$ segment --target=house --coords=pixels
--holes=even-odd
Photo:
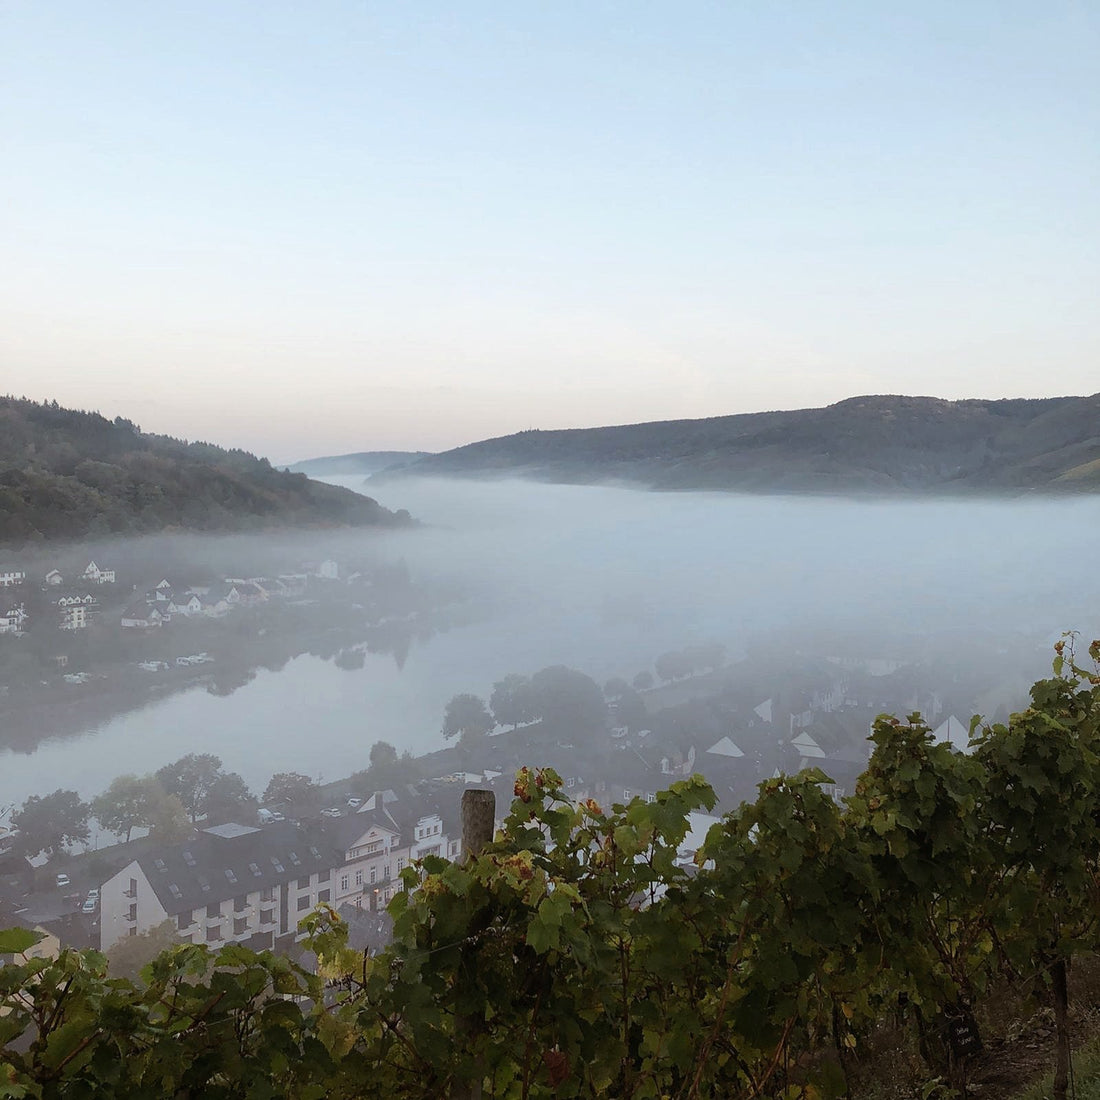
[[[358,812],[347,818],[333,820],[327,827],[327,834],[342,852],[342,864],[335,873],[334,904],[338,907],[344,905],[373,910],[384,908],[400,885],[400,872],[410,860],[409,845],[402,845],[400,828],[385,808],[375,808],[363,813]]]
[[[970,735],[969,727],[961,722],[953,713],[934,731],[933,736],[937,743],[948,743],[955,751],[967,753],[971,751],[969,747]]]
[[[0,571],[0,587],[13,587],[24,583],[26,579],[26,575],[25,571],[11,570]]]
[[[323,579],[332,580],[339,580],[339,566],[337,562],[331,559],[326,559],[319,564],[316,575]]]
[[[826,753],[812,736],[806,731],[791,739],[791,744],[797,751],[800,757],[800,768],[817,766],[815,762],[826,758]]]
[[[195,592],[189,591],[180,596],[174,596],[169,600],[167,609],[169,614],[180,614],[189,617],[201,614],[204,608],[202,600]]]
[[[74,630],[86,628],[98,612],[98,601],[96,597],[89,594],[74,594],[59,597],[56,602],[60,620],[59,625],[61,630]]]
[[[101,949],[105,950],[125,937],[138,935],[168,920],[174,921],[181,942],[219,945],[229,942],[243,943],[255,949],[273,948],[298,936],[298,922],[319,903],[331,903],[334,870],[342,861],[342,854],[289,822],[276,822],[262,829],[233,823],[202,829],[194,839],[175,845],[156,848],[130,862],[101,886]]]
[[[152,629],[160,627],[165,620],[165,615],[153,604],[138,602],[127,608],[121,615],[120,626],[125,629]]]
[[[10,633],[15,634],[22,633],[24,624],[28,616],[23,603],[12,607],[0,615],[0,634]]]
[[[91,561],[85,569],[82,575],[82,579],[86,582],[98,584],[115,583],[116,575],[114,570],[101,570],[94,561]]]
[[[64,583],[64,578],[61,572],[56,569],[52,569],[45,575],[44,584],[49,587],[57,587]]]

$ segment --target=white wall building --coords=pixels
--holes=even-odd
[[[203,829],[195,840],[155,850],[133,861],[101,885],[101,949],[105,950],[125,937],[138,935],[168,920],[174,921],[180,941],[214,946],[237,941],[258,949],[273,948],[282,937],[298,937],[298,922],[319,903],[332,901],[332,881],[339,854],[312,841],[290,822],[283,822],[260,828],[231,824]]]
[[[9,571],[0,571],[0,587],[12,587],[24,583],[26,579],[26,575],[24,571],[7,570]]]

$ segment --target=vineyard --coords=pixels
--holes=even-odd
[[[0,933],[0,951],[16,955],[0,972],[0,1097],[427,1098],[634,1098],[804,1100],[865,1096],[864,1057],[885,1025],[909,1035],[928,1072],[917,1096],[966,1096],[968,1076],[983,1047],[982,1010],[1005,990],[1052,1008],[1055,1036],[1053,1097],[1065,1098],[1071,1086],[1071,972],[1100,945],[1100,642],[1091,643],[1088,662],[1058,644],[1052,676],[1033,685],[1030,706],[1000,726],[974,722],[968,755],[936,742],[920,715],[876,720],[869,766],[842,807],[824,793],[821,771],[776,777],[711,831],[692,866],[676,858],[692,812],[713,807],[714,795],[700,777],[675,783],[653,801],[610,806],[569,801],[552,769],[520,771],[510,812],[495,838],[460,864],[430,857],[402,873],[407,888],[392,901],[394,944],[374,957],[352,951],[336,914],[321,909],[306,919],[317,972],[270,953],[182,945],[157,957],[138,984],[112,977],[96,952],[64,952],[55,960],[23,957],[37,937],[21,929]]]

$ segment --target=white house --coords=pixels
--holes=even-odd
[[[120,622],[121,627],[125,629],[152,629],[160,627],[164,621],[165,615],[153,604],[147,604],[138,602],[132,605],[123,612]]]
[[[319,564],[317,574],[322,579],[339,580],[339,567],[337,561],[330,559],[326,559]]]
[[[168,613],[173,614],[180,614],[186,617],[202,614],[203,604],[198,595],[193,592],[188,592],[180,596],[173,596],[168,603]]]
[[[58,569],[51,569],[44,577],[44,584],[51,587],[59,586],[64,583],[64,576]]]
[[[732,759],[743,758],[745,753],[727,736],[723,736],[720,740],[706,750],[708,754],[721,756]]]
[[[116,575],[114,570],[101,570],[95,562],[91,560],[82,575],[82,579],[88,582],[98,584],[115,583]]]
[[[5,571],[0,571],[0,587],[12,587],[24,583],[26,579],[26,574],[24,571],[10,570]]]
[[[101,950],[124,938],[140,934],[168,920],[174,921],[180,941],[215,946],[234,941],[258,949],[269,948],[298,936],[298,923],[316,904],[331,902],[334,867],[340,855],[301,832],[292,822],[281,822],[261,829],[232,823],[203,829],[195,840],[155,849],[134,860],[101,886]]]
[[[92,595],[71,595],[61,597],[56,601],[59,613],[60,621],[59,625],[62,630],[74,630],[86,628],[98,610],[98,600]]]
[[[27,618],[24,604],[20,604],[11,608],[3,614],[0,614],[0,634],[11,633],[16,634],[22,632],[23,626]]]

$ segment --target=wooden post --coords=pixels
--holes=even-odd
[[[464,858],[476,857],[486,845],[492,841],[495,823],[495,795],[491,790],[477,789],[467,789],[463,794],[461,805],[462,846]]]
[[[493,838],[495,822],[495,795],[491,790],[477,789],[467,789],[463,794],[461,805],[462,844],[464,860],[473,860]],[[469,1082],[456,1082],[451,1093],[452,1100],[482,1100],[482,1080],[479,1078]],[[481,1029],[482,1021],[476,1017],[459,1016],[455,1022],[456,1040],[473,1040]],[[462,948],[459,966],[459,981],[463,980],[473,967],[475,953],[467,946]]]

